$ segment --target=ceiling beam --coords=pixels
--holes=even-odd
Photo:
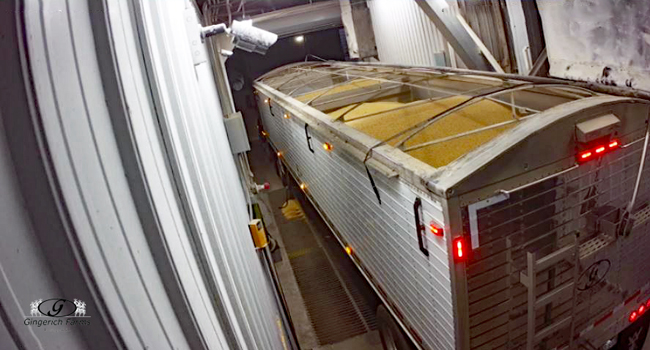
[[[338,0],[332,0],[291,7],[266,13],[252,17],[253,22],[256,27],[275,33],[281,38],[331,28],[342,27],[341,10]]]
[[[450,44],[465,64],[470,69],[489,71],[493,71],[493,68],[481,53],[481,49],[476,44],[470,35],[457,18],[451,12],[448,5],[445,0],[414,0]]]

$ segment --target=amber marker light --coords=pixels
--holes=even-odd
[[[430,231],[435,235],[441,237],[444,235],[444,232],[442,228],[437,226],[434,222],[431,222],[430,225]]]

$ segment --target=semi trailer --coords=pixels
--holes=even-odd
[[[261,117],[261,134],[269,140],[281,164],[295,179],[384,304],[378,310],[382,343],[386,349],[565,349],[642,348],[650,318],[645,312],[650,305],[650,219],[650,182],[647,175],[648,121],[650,106],[647,94],[631,89],[548,78],[540,78],[453,69],[326,61],[297,63],[281,67],[262,76],[254,83]]]

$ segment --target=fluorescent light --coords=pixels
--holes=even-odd
[[[299,35],[294,37],[294,41],[297,43],[301,43],[304,42],[304,37],[303,35]]]

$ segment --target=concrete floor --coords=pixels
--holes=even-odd
[[[280,248],[276,252],[276,267],[283,292],[287,301],[289,312],[295,328],[297,340],[302,350],[367,350],[382,349],[378,332],[375,330],[331,344],[321,344],[314,328],[312,320],[305,305],[305,301],[295,276],[294,270],[291,265],[291,260],[285,248],[285,243],[279,230],[280,226],[276,220],[278,208],[273,207],[268,193],[262,193],[258,195],[258,200],[265,222],[268,233],[277,241]],[[251,166],[257,183],[269,182],[270,186],[269,192],[283,188],[282,180],[277,176],[275,166],[272,160],[273,155],[266,144],[259,141],[251,141],[251,149],[250,156]],[[324,235],[331,239],[331,232],[316,232],[323,231],[322,225],[309,223],[309,227],[313,234]],[[370,301],[371,307],[375,308],[377,301],[376,296],[364,294]],[[359,275],[351,279],[365,284],[365,280],[359,281],[364,278]]]

